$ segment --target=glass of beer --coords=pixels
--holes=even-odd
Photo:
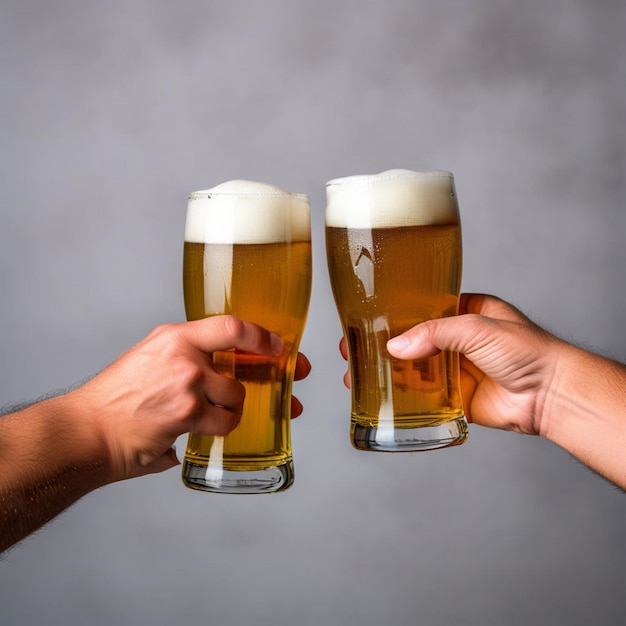
[[[461,228],[453,175],[444,171],[416,172],[405,170],[390,170],[377,175],[353,176],[327,182],[326,251],[331,285],[348,350],[351,385],[351,442],[356,449],[393,452],[428,450],[461,444],[467,439],[468,430],[461,403],[458,354],[446,351],[426,359],[402,360],[391,357],[385,346],[389,339],[426,320],[457,314],[462,268]]]
[[[299,344],[304,330],[310,297],[312,272],[309,199],[307,195],[288,192],[273,185],[237,180],[190,194],[186,218],[183,269],[184,298],[187,320],[193,320],[224,314],[230,314],[259,325],[280,336],[286,348],[280,356],[261,356],[232,350],[215,352],[210,355],[215,372],[240,380],[246,391],[242,417],[237,427],[225,437],[190,434],[182,468],[183,483],[188,487],[205,491],[231,493],[265,493],[286,490],[294,481],[290,428],[291,393]]]

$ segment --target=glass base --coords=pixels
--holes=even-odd
[[[454,420],[432,425],[410,428],[401,428],[397,426],[380,427],[364,426],[353,422],[351,426],[351,438],[352,444],[356,449],[387,452],[400,452],[423,451],[449,447],[459,445],[465,442],[468,436],[468,427],[466,417],[462,416]]]
[[[182,470],[182,480],[186,487],[198,490],[217,493],[246,494],[276,493],[287,489],[294,483],[294,467],[292,461],[276,466],[255,470],[247,470],[237,471],[229,470],[219,467],[209,467],[192,463],[185,459]]]

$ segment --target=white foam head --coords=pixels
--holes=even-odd
[[[446,171],[436,171],[418,172],[401,169],[393,169],[374,175],[361,175],[331,180],[327,184],[326,224],[333,227],[356,228],[374,228],[459,223],[459,214],[453,174]]]
[[[185,233],[185,241],[195,243],[267,243],[301,241],[310,241],[310,208],[308,195],[298,193],[292,193],[273,185],[245,180],[233,180],[218,185],[210,189],[194,192],[189,195]]]

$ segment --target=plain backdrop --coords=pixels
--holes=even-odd
[[[302,347],[314,365],[311,377],[295,386],[306,411],[293,425],[296,484],[275,497],[206,495],[183,488],[178,470],[109,486],[91,494],[0,560],[0,623],[4,626],[40,625],[149,626],[176,624],[228,626],[622,624],[626,610],[625,495],[544,440],[471,426],[467,445],[444,451],[396,455],[358,453],[348,444],[349,396],[341,381],[345,366],[336,348],[341,334],[327,278],[323,238],[324,184],[331,178],[395,168],[452,170],[462,211],[465,256],[463,290],[498,293],[561,337],[618,359],[626,359],[625,237],[626,5],[620,0],[441,0],[309,0],[221,1],[213,0],[1,0],[0,5],[0,405],[26,400],[66,387],[98,371],[161,322],[184,320],[181,286],[182,243],[187,194],[235,178],[259,180],[311,195],[315,262],[312,304]]]

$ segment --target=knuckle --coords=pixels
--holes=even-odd
[[[438,320],[427,320],[419,324],[418,324],[408,331],[407,334],[411,339],[418,339],[422,337],[430,340],[435,336],[437,328]]]
[[[178,414],[184,418],[192,417],[199,414],[202,410],[203,401],[196,393],[189,392],[181,394],[178,398],[178,403],[177,410]]]
[[[474,335],[485,332],[487,319],[479,314],[467,314],[465,317],[465,322],[467,323],[469,332]]]
[[[498,328],[501,328],[501,322],[478,314],[470,314],[467,320],[467,337],[469,338],[467,344],[467,352],[474,352],[488,346],[496,338]]]
[[[246,328],[244,322],[238,318],[234,316],[230,315],[223,316],[223,321],[224,329],[227,335],[233,338],[241,338],[245,333]]]
[[[177,360],[176,367],[176,378],[180,386],[185,389],[193,389],[197,387],[200,382],[204,379],[205,373],[202,367],[198,363],[186,358],[181,358]]]
[[[167,323],[156,326],[147,337],[147,341],[156,343],[164,354],[170,354],[178,350],[180,346],[180,324],[171,323]]]
[[[245,399],[246,393],[245,388],[243,384],[237,381],[232,381],[235,383],[232,390],[232,394],[233,400],[232,405],[237,408],[242,408]]]
[[[201,414],[197,415],[194,420],[193,431],[206,436],[225,436],[234,430],[239,423],[241,416],[241,412],[233,409],[223,407],[211,406],[207,412],[206,410]]]
[[[214,434],[221,436],[227,435],[235,429],[239,423],[240,419],[240,414],[233,411],[229,411],[223,410],[223,414],[220,419],[214,421]]]
[[[155,338],[168,338],[175,334],[177,325],[172,323],[167,323],[159,325],[153,329],[149,336]]]
[[[428,344],[437,345],[438,341],[438,336],[440,332],[441,319],[435,319],[433,320],[427,320],[418,324],[405,333],[406,337],[413,346],[418,346],[424,344]]]

